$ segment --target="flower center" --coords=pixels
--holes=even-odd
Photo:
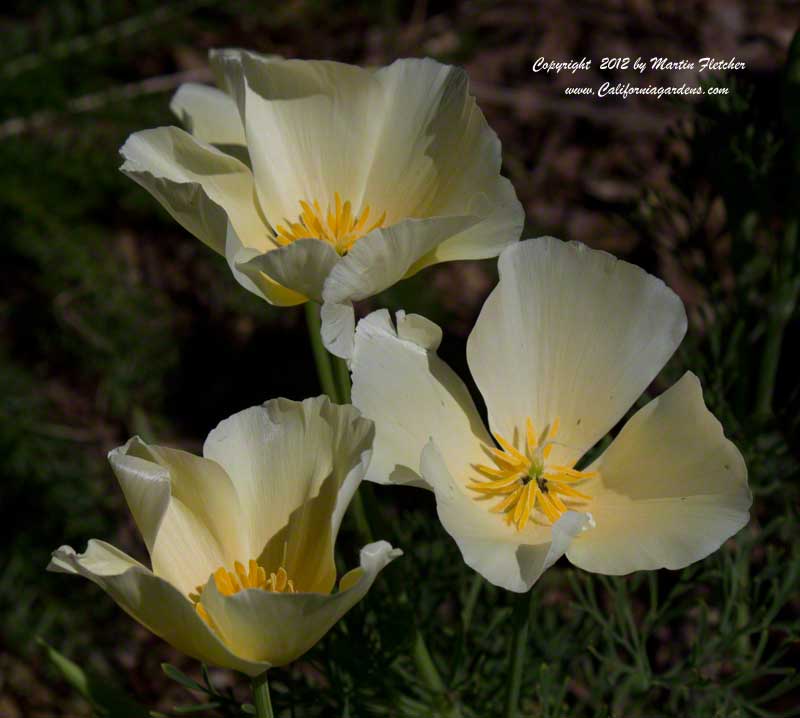
[[[258,565],[256,561],[251,559],[248,563],[247,569],[238,561],[234,562],[234,573],[227,570],[223,567],[218,568],[212,575],[217,589],[223,596],[229,596],[237,593],[245,589],[255,588],[277,593],[296,593],[296,588],[283,567],[278,568],[277,572],[272,572],[267,576],[265,569]],[[189,594],[189,598],[195,605],[196,612],[213,628],[213,623],[201,601],[204,586],[196,586],[196,593]]]
[[[502,513],[507,524],[515,524],[517,531],[522,531],[535,509],[552,524],[575,503],[589,500],[589,496],[576,490],[571,484],[596,476],[596,472],[577,471],[572,466],[552,465],[547,463],[559,426],[558,418],[542,432],[541,436],[537,436],[530,417],[526,421],[526,437],[524,451],[520,450],[499,434],[493,434],[501,449],[484,447],[496,466],[472,465],[481,476],[471,480],[467,487],[477,493],[476,500],[491,499],[501,499],[489,510],[494,513]]]
[[[329,203],[326,213],[323,213],[317,200],[310,203],[300,199],[301,212],[295,223],[284,218],[284,223],[276,227],[276,241],[284,246],[299,239],[313,238],[329,242],[340,255],[347,254],[358,239],[375,229],[382,226],[386,217],[386,211],[373,224],[367,224],[371,208],[366,205],[358,215],[354,214],[349,200],[343,203],[339,194],[335,193],[335,202],[332,208]]]

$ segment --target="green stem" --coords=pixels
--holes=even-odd
[[[473,612],[481,590],[483,586],[484,580],[481,574],[476,572],[473,578],[462,613],[462,618],[463,632],[465,636],[469,631]]]
[[[350,404],[350,372],[344,359],[330,355],[322,344],[320,328],[319,306],[313,302],[306,302],[306,319],[320,382],[325,393],[334,401],[341,404]],[[452,705],[446,695],[446,688],[419,628],[415,627],[413,656],[417,669],[431,692],[441,696],[445,702],[442,714],[450,718],[461,718],[461,713],[456,705]],[[358,533],[362,540],[369,544],[375,540],[374,534],[365,503],[365,495],[369,500],[369,486],[361,485],[355,494],[351,503]],[[375,511],[374,501],[371,501],[371,508]],[[403,595],[400,600],[408,600]]]
[[[328,368],[334,367],[330,375],[336,386],[336,395],[338,403],[345,404],[350,403],[351,387],[350,373],[345,360],[329,354],[320,343],[321,348],[328,362]],[[357,490],[351,502],[351,506],[356,524],[356,530],[364,543],[373,543],[375,534],[372,527],[365,504],[364,495],[369,487],[362,483]],[[308,331],[312,331],[310,322]],[[316,336],[319,337],[318,326]]]
[[[755,417],[762,422],[771,418],[776,379],[785,329],[792,317],[797,306],[800,284],[794,275],[798,240],[798,220],[791,220],[785,229],[776,263],[774,285],[768,309],[769,314],[757,388],[755,407]]]
[[[367,543],[371,543],[375,540],[365,507],[363,499],[363,491],[364,487],[363,483],[356,491],[351,502],[352,507],[356,524],[356,529],[361,539]]]
[[[333,356],[332,359],[334,366],[334,372],[336,377],[341,403],[346,404],[351,402],[351,379],[349,369],[345,360],[338,357]]]
[[[331,357],[323,345],[320,332],[321,324],[319,311],[320,307],[316,302],[308,301],[305,305],[305,313],[309,336],[320,384],[323,392],[335,403],[341,403],[339,397],[331,363]]]
[[[749,661],[752,657],[752,650],[750,634],[745,630],[748,626],[751,620],[749,603],[750,598],[749,593],[749,557],[739,558],[738,565],[739,570],[736,579],[739,583],[739,594],[736,609],[736,628],[742,631],[737,640],[737,645],[740,655],[744,661]]]
[[[762,356],[761,368],[758,383],[755,414],[759,421],[764,421],[771,416],[773,395],[785,324],[778,316],[772,316],[768,321],[766,332],[766,342]]]
[[[510,665],[509,688],[506,701],[505,718],[515,718],[518,714],[521,687],[528,637],[532,596],[534,592],[530,591],[526,594],[518,594],[512,617],[514,634],[510,658]]]
[[[255,709],[257,718],[274,718],[270,695],[268,680],[268,671],[263,672],[252,680],[252,685]]]

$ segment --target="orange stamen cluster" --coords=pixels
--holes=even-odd
[[[248,563],[247,569],[238,561],[234,562],[235,573],[227,570],[223,567],[218,568],[212,575],[217,589],[223,596],[230,596],[243,590],[252,588],[281,593],[296,593],[296,588],[283,566],[268,575],[263,567],[259,566],[256,561],[251,559]],[[207,623],[213,627],[213,623],[201,601],[204,586],[196,586],[196,592],[189,594],[197,612]]]
[[[276,226],[276,241],[284,246],[299,239],[313,238],[329,242],[340,255],[346,254],[353,246],[357,240],[377,228],[382,226],[386,218],[386,211],[376,221],[368,226],[370,207],[366,205],[358,215],[354,213],[350,201],[342,202],[340,195],[335,192],[333,208],[329,205],[326,213],[323,213],[317,200],[310,203],[300,200],[301,211],[296,223],[285,219],[285,224]]]
[[[493,435],[501,448],[484,447],[496,466],[472,465],[481,475],[480,479],[473,479],[467,488],[479,493],[475,500],[499,498],[499,502],[489,510],[494,513],[503,513],[507,524],[514,524],[518,532],[522,530],[536,509],[552,524],[576,501],[587,501],[590,497],[576,490],[571,484],[593,477],[597,472],[578,471],[571,467],[547,464],[559,426],[558,418],[537,437],[530,417],[526,421],[526,437],[524,450],[520,450],[498,433]]]

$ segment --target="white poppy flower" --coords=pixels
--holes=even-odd
[[[208,435],[201,458],[183,451],[146,444],[137,437],[110,453],[109,459],[150,555],[151,570],[104,541],[92,540],[82,555],[65,545],[54,552],[49,570],[82,575],[100,586],[133,618],[178,649],[198,659],[256,676],[271,666],[288,664],[308,650],[367,592],[379,571],[401,553],[382,540],[362,548],[359,567],[342,576],[335,594],[334,544],[341,520],[369,462],[374,429],[352,406],[335,406],[323,397],[297,402],[280,399],[233,414]]]
[[[237,50],[221,50],[210,55],[222,91],[190,83],[178,89],[171,108],[190,127],[192,135],[172,126],[134,133],[122,147],[123,171],[154,195],[180,224],[226,258],[239,282],[274,305],[293,305],[309,299],[323,303],[323,336],[326,346],[341,357],[351,354],[354,325],[352,302],[370,297],[431,264],[457,259],[493,257],[519,237],[525,216],[509,181],[500,176],[501,146],[469,92],[465,72],[429,59],[404,59],[382,68],[368,69],[327,61],[282,60]]]
[[[491,434],[487,431],[462,380],[436,356],[442,330],[422,317],[398,313],[396,329],[385,309],[359,321],[352,361],[354,404],[377,425],[374,455],[366,478],[375,482],[423,485],[434,490],[441,522],[457,543],[466,562],[495,584],[520,593],[529,590],[545,569],[564,553],[573,564],[590,571],[616,575],[643,569],[680,568],[711,553],[746,524],[751,500],[743,458],[704,404],[699,380],[690,373],[634,414],[605,451],[585,469],[578,469],[582,457],[622,419],[674,352],[687,330],[682,302],[663,282],[631,264],[578,244],[544,238],[522,242],[503,251],[499,261],[500,280],[483,307],[466,347],[469,366],[487,406]]]

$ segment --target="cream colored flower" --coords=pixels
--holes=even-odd
[[[226,258],[240,284],[276,305],[293,305],[310,299],[323,303],[323,335],[327,348],[341,356],[350,355],[354,326],[352,301],[364,299],[431,264],[457,259],[493,257],[520,236],[524,214],[509,181],[500,176],[501,146],[469,92],[465,72],[429,59],[401,59],[387,67],[368,69],[327,61],[282,60],[237,50],[222,50],[210,56],[222,90],[191,84],[178,89],[171,106],[193,134],[169,126],[136,133],[122,146],[123,171],[154,195],[179,223]]]
[[[677,348],[687,328],[682,302],[664,283],[633,265],[576,243],[544,238],[525,241],[505,250],[499,259],[500,280],[483,307],[466,347],[469,366],[487,406],[492,435],[487,431],[462,380],[436,356],[442,330],[422,317],[398,313],[396,329],[385,309],[359,321],[352,362],[354,404],[377,425],[374,452],[367,480],[423,486],[433,489],[441,522],[457,543],[466,562],[495,584],[520,593],[529,589],[544,571],[565,552],[570,562],[587,570],[615,575],[643,569],[681,568],[711,553],[746,524],[751,500],[743,458],[704,404],[699,380],[691,372],[634,414],[604,452],[582,470],[582,459],[625,415]]]
[[[148,445],[136,437],[108,455],[150,556],[151,570],[104,541],[91,540],[84,555],[65,545],[54,552],[49,570],[82,575],[100,586],[133,618],[178,649],[198,659],[255,676],[271,666],[288,664],[312,647],[369,589],[379,571],[401,553],[382,540],[362,548],[359,567],[342,576],[335,594],[334,544],[342,517],[368,466],[374,429],[353,407],[332,405],[325,397],[296,402],[280,399],[239,412],[224,421],[208,435],[201,458],[183,451]]]

